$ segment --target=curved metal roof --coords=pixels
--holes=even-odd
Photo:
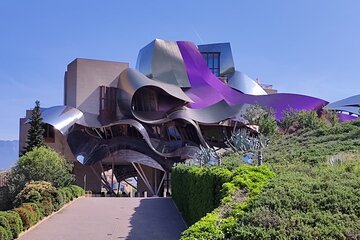
[[[183,60],[180,53],[178,46],[175,41],[168,41],[160,39],[155,39],[155,40],[140,50],[137,60],[136,69],[141,72],[148,77],[152,79],[156,79],[161,82],[166,83],[172,84],[181,87],[191,87],[186,72]]]
[[[297,110],[315,110],[320,109],[328,103],[322,99],[296,94],[282,94],[260,95],[258,96],[241,93],[233,89],[221,81],[215,76],[211,72],[204,61],[202,61],[202,56],[194,44],[190,42],[177,42],[184,60],[188,75],[192,88],[184,92],[196,102],[190,105],[190,108],[200,109],[208,107],[217,103],[223,100],[232,107],[241,104],[259,104],[268,108],[272,108],[275,112],[277,119],[282,119],[282,112],[290,108]]]
[[[355,95],[350,97],[331,103],[330,103],[323,108],[325,109],[332,110],[350,112],[348,113],[359,115],[360,113],[360,95]]]
[[[229,119],[241,122],[241,116],[251,104],[258,104],[274,110],[277,119],[282,119],[282,112],[290,108],[297,110],[318,110],[328,103],[324,100],[308,96],[284,93],[266,95],[265,91],[253,80],[241,72],[235,71],[231,54],[230,44],[221,44],[203,45],[198,48],[191,42],[176,42],[157,39],[139,51],[137,70],[129,68],[120,73],[118,78],[117,101],[119,108],[123,115],[117,120],[105,125],[98,120],[98,115],[80,111],[79,109],[67,106],[57,106],[42,110],[43,121],[53,126],[65,136],[71,149],[75,156],[83,153],[88,155],[84,164],[90,164],[107,157],[110,151],[121,155],[134,151],[147,156],[152,159],[144,158],[142,164],[165,169],[176,158],[184,158],[196,152],[197,146],[184,145],[168,148],[165,152],[163,147],[168,143],[156,139],[152,139],[147,131],[151,125],[166,123],[180,119],[193,126],[202,145],[207,145],[198,124],[216,124]],[[103,128],[118,125],[128,125],[134,127],[140,134],[142,139],[134,140],[123,138],[118,138],[111,140],[96,138],[73,128],[75,124],[91,128]],[[136,111],[133,107],[134,97],[148,88],[154,89],[161,95],[164,107],[157,112],[144,112]],[[221,51],[223,59],[222,74],[228,74],[228,84],[224,83],[211,72],[198,49],[202,51]],[[328,104],[326,108],[358,114],[360,94],[334,103]],[[344,120],[351,117],[340,115]],[[134,157],[129,162],[137,162]],[[170,159],[169,162],[162,161],[166,158]]]
[[[267,94],[263,88],[254,80],[250,78],[250,77],[243,73],[238,71],[235,71],[235,72],[229,75],[227,84],[232,88],[242,92],[243,93],[251,95],[267,95]]]

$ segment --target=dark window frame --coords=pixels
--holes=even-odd
[[[201,52],[203,59],[207,62],[206,63],[208,67],[216,77],[220,77],[220,58],[221,52]],[[209,66],[209,57],[211,58],[212,62],[211,66]],[[215,59],[217,59],[217,66],[215,66]],[[206,57],[206,61],[205,59],[205,55]],[[216,71],[217,69],[217,73]]]

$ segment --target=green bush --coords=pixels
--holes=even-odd
[[[3,227],[5,229],[6,233],[7,239],[12,239],[12,232],[8,221],[4,216],[0,216],[0,227]]]
[[[19,214],[14,211],[7,211],[5,212],[0,212],[0,216],[4,217],[8,220],[12,234],[13,239],[17,238],[19,234],[23,229],[22,221],[19,215]]]
[[[60,155],[55,151],[47,147],[37,147],[32,150],[21,157],[19,159],[14,167],[11,171],[9,184],[11,192],[15,196],[22,190],[27,182],[32,181],[45,181],[50,182],[53,186],[57,188],[61,187],[66,186],[72,183],[74,179],[71,173],[72,169],[72,165],[67,161]]]
[[[60,190],[57,190],[54,194],[53,204],[54,208],[55,211],[59,210],[64,204],[65,203],[64,201],[64,197],[62,193],[61,194]]]
[[[15,206],[19,206],[24,203],[34,203],[38,206],[39,218],[40,219],[51,214],[55,209],[59,209],[62,205],[62,199],[60,193],[53,187],[51,183],[46,182],[42,181],[31,181],[25,185],[24,189],[16,196],[14,203]]]
[[[84,196],[85,194],[85,193],[84,189],[76,185],[70,185],[69,187],[72,192],[73,196],[76,198],[81,197],[79,196]]]
[[[12,238],[12,237],[9,233],[4,227],[0,226],[0,239],[3,240],[11,240]]]
[[[24,203],[19,207],[14,209],[14,211],[18,213],[21,218],[23,225],[24,229],[27,229],[37,223],[40,218],[41,218],[41,214],[40,210],[36,204],[34,203]]]
[[[197,222],[188,229],[181,234],[181,239],[188,240],[207,239],[216,240],[220,239],[224,239],[224,234],[222,230],[219,226],[220,220],[221,222],[220,217],[218,213],[212,213],[209,213],[199,221]]]
[[[232,154],[227,154],[221,158],[221,165],[224,167],[230,169],[228,170],[232,170],[245,164],[243,160],[243,156],[242,156],[238,153],[230,153]]]
[[[257,104],[249,107],[246,111],[243,117],[252,125],[256,125],[259,126],[259,132],[263,135],[268,137],[276,134],[277,132],[277,120],[276,122],[274,111],[271,109],[266,108]]]
[[[68,202],[72,201],[74,197],[73,192],[70,187],[64,187],[62,188],[61,189],[61,190],[64,194],[66,197],[67,202]]]
[[[25,203],[21,205],[21,206],[29,210],[30,214],[30,219],[31,225],[33,225],[37,223],[37,222],[43,218],[43,216],[40,209],[36,203]]]
[[[31,225],[31,220],[30,211],[27,209],[23,207],[17,207],[19,208],[15,208],[14,211],[18,213],[22,221],[23,226],[24,230],[28,229]]]
[[[220,206],[182,233],[182,239],[360,239],[360,120],[339,124],[334,123],[333,126],[315,128],[311,130],[309,126],[315,127],[317,123],[312,121],[314,115],[309,114],[309,116],[304,116],[300,123],[307,124],[306,129],[300,129],[294,133],[282,135],[274,140],[265,153],[272,170],[276,173],[276,177],[267,168],[258,169],[247,166],[236,169],[230,182],[223,184],[222,192],[223,196]],[[336,161],[330,161],[333,157]]]
[[[248,239],[271,238],[275,237],[281,239],[358,239],[360,236],[360,189],[358,188],[360,181],[360,171],[356,168],[346,166],[353,166],[353,163],[349,162],[342,165],[333,167],[329,166],[313,167],[302,165],[287,165],[287,171],[283,171],[266,186],[263,190],[249,205],[243,215],[238,217],[236,225],[230,236],[234,239]],[[345,169],[351,169],[349,172]]]
[[[283,117],[279,123],[279,125],[285,132],[286,134],[291,129],[292,131],[296,131],[300,129],[305,129],[312,130],[321,128],[325,127],[327,122],[329,122],[328,120],[324,118],[320,118],[316,112],[314,111],[303,111],[305,110],[300,111],[292,109],[290,109],[283,112]],[[336,120],[333,116],[331,120],[331,124],[335,124]]]
[[[274,177],[274,173],[266,166],[257,167],[244,165],[231,171],[225,168],[217,167],[197,167],[179,166],[173,169],[172,178],[172,186],[173,198],[188,224],[195,223],[182,233],[182,239],[222,239],[230,234],[236,224],[235,218],[239,213],[243,214],[247,205],[246,199],[259,193],[261,189],[270,178]]]
[[[50,200],[46,200],[46,199],[42,201],[35,204],[38,206],[40,213],[41,218],[42,218],[51,214],[54,210],[54,206]]]
[[[185,220],[189,225],[194,223],[217,207],[219,206],[221,198],[221,190],[223,183],[230,181],[232,174],[228,169],[216,167],[196,167],[178,166],[172,170],[171,180],[172,182],[172,196],[179,209],[182,213]]]
[[[63,204],[65,204],[69,202],[70,200],[67,196],[66,191],[64,189],[60,188],[59,190],[58,188],[59,195],[60,193],[62,200],[63,198]]]

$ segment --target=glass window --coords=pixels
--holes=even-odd
[[[219,77],[220,75],[220,52],[203,52],[201,53],[203,57],[203,58],[207,64],[209,69],[210,69],[215,76]]]
[[[203,58],[207,64],[207,56],[209,55],[205,54],[202,54]]]
[[[214,56],[209,54],[208,57],[208,66],[211,70],[213,67],[213,60]]]
[[[218,68],[219,66],[219,55],[218,54],[214,54],[214,68]]]

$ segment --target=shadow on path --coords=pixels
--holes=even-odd
[[[186,230],[186,226],[172,199],[170,198],[150,198],[146,199],[141,199],[139,206],[135,208],[135,212],[132,216],[130,220],[130,227],[131,229],[127,238],[131,240],[153,239],[162,240],[160,239],[168,240],[175,239],[179,239],[182,231]]]

